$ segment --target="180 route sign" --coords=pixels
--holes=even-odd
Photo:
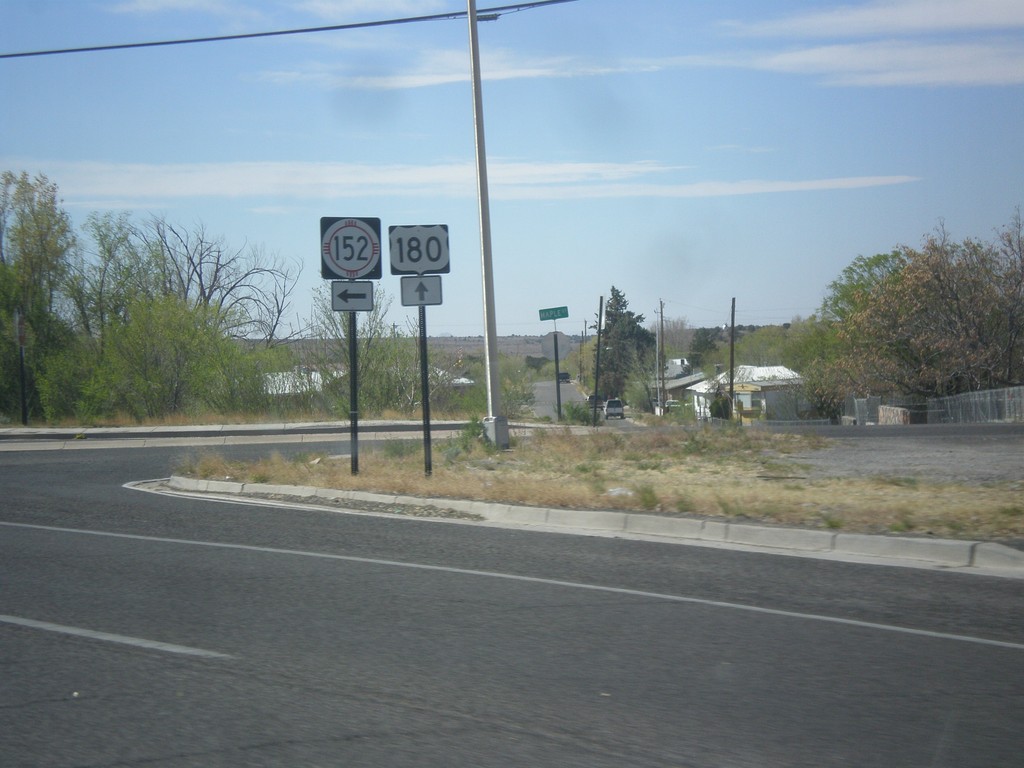
[[[391,268],[391,274],[417,275],[450,273],[448,226],[444,225],[404,225],[389,227],[389,237]]]
[[[355,218],[321,217],[320,224],[322,251],[321,272],[323,279],[380,279],[382,274],[381,259],[381,224],[379,218]]]

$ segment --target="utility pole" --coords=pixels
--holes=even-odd
[[[659,400],[664,410],[666,400],[665,377],[666,357],[665,359],[664,314],[664,301],[659,299],[659,334],[660,344],[657,350],[658,364]]]
[[[501,414],[500,381],[498,370],[498,358],[491,242],[491,232],[485,146],[476,5],[475,0],[467,0],[471,59],[471,73],[473,97],[479,215],[480,226],[483,303],[485,334],[485,372],[487,384],[488,415],[484,420],[485,437],[501,450],[509,449],[510,444],[507,418]]]
[[[598,399],[600,396],[600,370],[601,340],[603,321],[603,297],[601,295],[599,305],[598,324],[597,328],[596,341],[595,370],[595,384],[593,396],[594,398],[592,405],[593,409],[592,418],[592,426],[597,427],[597,421]]]
[[[729,383],[729,399],[730,403],[729,410],[730,421],[733,417],[734,403],[735,403],[734,394],[734,374],[735,370],[734,359],[735,335],[735,298],[733,296],[731,306],[730,339],[730,360]]]

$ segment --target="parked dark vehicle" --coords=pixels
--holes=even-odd
[[[558,377],[558,383],[569,383],[571,379],[570,378],[570,374],[567,372],[559,372]]]

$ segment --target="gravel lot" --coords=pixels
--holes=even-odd
[[[827,439],[826,447],[790,456],[813,477],[850,477],[865,476],[914,477],[919,479],[970,484],[1019,483],[1024,492],[1024,425],[938,425],[902,427],[847,427],[824,429],[818,433]]]

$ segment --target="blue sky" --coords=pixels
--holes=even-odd
[[[1024,200],[1024,6],[1019,0],[898,0],[837,3],[790,0],[577,0],[482,21],[479,33],[490,193],[497,331],[501,335],[547,333],[539,308],[569,306],[559,330],[578,334],[613,285],[649,320],[664,300],[666,317],[704,326],[728,322],[731,297],[736,297],[738,324],[781,323],[816,311],[830,281],[855,258],[918,243],[942,221],[954,238],[990,238]],[[452,271],[443,277],[444,304],[426,310],[429,334],[481,335],[483,323],[467,22],[459,19],[233,42],[0,60],[0,169],[45,174],[60,187],[67,209],[80,224],[91,211],[124,210],[204,227],[234,245],[254,243],[303,267],[293,304],[299,326],[320,287],[319,217],[373,216],[390,225],[448,224]],[[466,11],[462,0],[0,0],[0,53],[268,31]],[[403,326],[416,310],[400,306],[399,282],[386,263],[376,296],[393,298],[389,319]],[[509,3],[477,1],[478,10]]]

